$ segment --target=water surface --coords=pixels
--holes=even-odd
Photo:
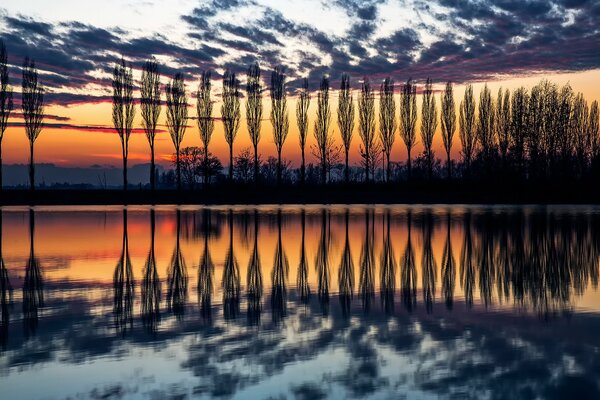
[[[361,398],[600,398],[600,294],[597,290],[600,252],[600,208],[580,206],[525,207],[429,206],[343,206],[185,207],[47,207],[3,209],[0,266],[0,385],[3,399],[196,398],[282,399]]]

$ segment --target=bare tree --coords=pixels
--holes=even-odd
[[[261,135],[261,125],[263,109],[262,102],[262,92],[261,71],[258,63],[254,63],[248,68],[246,89],[247,93],[246,114],[247,125],[250,138],[253,146],[254,154],[254,179],[256,183],[258,181],[259,173],[258,146]]]
[[[229,70],[226,70],[223,76],[223,103],[221,109],[221,113],[224,127],[225,139],[229,147],[230,152],[229,163],[229,181],[231,182],[233,178],[233,146],[239,126],[240,120],[240,98],[239,84],[235,74]]]
[[[411,174],[411,151],[416,143],[416,138],[415,129],[417,117],[416,92],[416,86],[410,78],[402,87],[400,107],[400,135],[404,142],[407,149],[408,158],[407,161],[408,177],[410,180]]]
[[[150,179],[151,190],[155,191],[155,180],[156,176],[155,163],[155,152],[154,145],[158,120],[161,110],[161,106],[160,77],[158,63],[153,59],[145,62],[142,70],[141,89],[141,111],[143,126],[150,148],[151,156]]]
[[[486,83],[480,94],[478,109],[479,114],[478,114],[476,131],[478,140],[481,146],[481,152],[485,167],[486,173],[490,173],[492,156],[495,148],[494,137],[494,109],[490,91]]]
[[[508,150],[510,142],[510,93],[507,88],[503,96],[502,89],[500,87],[498,94],[496,105],[496,120],[495,129],[502,162],[502,167],[505,171],[507,162]]]
[[[321,172],[321,183],[325,185],[327,176],[328,148],[332,140],[330,133],[331,111],[329,100],[329,79],[327,76],[323,76],[321,80],[320,87],[317,96],[317,109],[316,118],[314,126],[314,134],[316,141],[316,149],[315,153],[320,160]]]
[[[472,85],[468,84],[466,87],[463,101],[461,103],[459,109],[459,135],[462,147],[462,153],[467,175],[470,174],[470,168],[473,154],[476,143],[475,126],[475,102]]]
[[[36,140],[41,132],[43,126],[44,108],[44,91],[43,87],[38,80],[38,71],[35,66],[35,62],[26,57],[24,61],[22,73],[22,106],[26,135],[28,139],[30,148],[29,171],[30,188],[33,192],[35,186],[34,145]]]
[[[375,146],[375,100],[373,90],[370,85],[369,79],[365,77],[362,84],[361,91],[358,98],[359,126],[359,133],[362,143],[360,150],[365,168],[365,182],[369,183],[369,176],[373,149]]]
[[[433,92],[431,79],[429,77],[426,81],[425,87],[423,92],[421,126],[421,139],[423,143],[425,157],[427,162],[428,178],[431,179],[432,177],[433,164],[434,160],[433,143],[434,136],[436,131],[438,122],[437,119],[437,111],[435,99]]]
[[[591,149],[592,153],[592,160],[595,161],[600,153],[600,137],[599,139],[600,129],[599,110],[598,101],[594,100],[591,104],[590,108],[588,125],[589,133],[592,143]]]
[[[197,122],[200,136],[204,149],[204,185],[206,186],[209,181],[209,172],[208,168],[209,164],[208,159],[209,155],[208,148],[214,129],[214,120],[212,116],[213,104],[211,100],[211,75],[210,71],[203,71],[200,77],[200,81],[196,96],[197,98]]]
[[[587,126],[588,122],[588,116],[589,112],[587,104],[582,94],[580,93],[575,96],[573,102],[573,106],[571,122],[572,135],[573,135],[578,166],[578,172],[581,177],[584,174],[587,167],[588,152],[591,147],[591,139],[588,135],[589,131]]]
[[[301,152],[301,182],[305,183],[305,151],[306,139],[308,131],[308,110],[310,102],[310,95],[308,87],[308,79],[304,77],[302,86],[300,90],[296,107],[296,117],[299,133],[299,137]]]
[[[283,67],[275,67],[271,75],[271,86],[270,90],[271,104],[271,121],[273,128],[273,135],[278,154],[277,175],[277,183],[281,184],[281,173],[282,169],[281,162],[281,153],[283,145],[287,137],[289,129],[289,120],[287,110],[287,98],[285,76]]]
[[[390,156],[394,141],[395,141],[395,133],[397,125],[395,117],[396,113],[396,106],[394,98],[394,81],[388,76],[381,85],[380,94],[380,106],[379,125],[380,139],[385,156],[386,170],[386,180],[390,182]]]
[[[11,86],[9,86],[9,80],[7,64],[7,55],[6,48],[3,41],[0,39],[0,192],[3,186],[2,181],[2,140],[8,124],[8,119],[13,108],[13,91]]]
[[[345,169],[344,174],[346,184],[349,182],[349,151],[353,134],[355,110],[350,82],[350,77],[346,74],[342,74],[340,92],[339,92],[338,115],[338,124],[340,131],[345,152]]]
[[[561,169],[562,174],[567,174],[572,166],[571,160],[573,145],[573,138],[571,126],[572,106],[574,94],[570,85],[566,84],[561,89],[559,93],[558,104],[558,116],[557,120],[556,133],[558,140],[558,147],[560,152],[561,164],[562,162]],[[513,116],[515,112],[513,106]]]
[[[127,65],[123,57],[120,62],[115,65],[113,72],[112,86],[113,91],[112,118],[114,127],[120,138],[122,147],[123,167],[123,187],[126,192],[128,186],[127,179],[128,142],[133,128],[133,124],[135,113],[135,108],[133,94],[133,76],[131,64]]]
[[[528,95],[525,88],[521,87],[514,91],[512,98],[511,111],[511,151],[514,155],[517,166],[517,172],[524,178],[525,156],[525,145],[528,126],[527,127],[528,119],[527,115],[528,109]]]
[[[447,157],[447,173],[448,179],[451,179],[451,151],[453,138],[456,128],[456,114],[454,97],[452,84],[449,80],[446,84],[444,92],[441,98],[441,130],[444,147]]]
[[[186,96],[184,79],[182,73],[177,73],[172,81],[166,85],[167,113],[167,126],[176,151],[177,190],[181,190],[181,176],[180,153],[180,146],[186,130],[188,113],[187,106],[187,96]]]
[[[542,171],[541,162],[541,153],[543,149],[544,135],[545,104],[543,86],[541,83],[532,88],[529,101],[528,114],[528,124],[529,128],[526,140],[526,150],[529,161],[529,179],[540,177]],[[497,114],[496,119],[496,125],[498,125],[498,121],[501,117]]]

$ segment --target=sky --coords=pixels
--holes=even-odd
[[[368,77],[376,88],[389,75],[398,83],[413,77],[419,83],[431,76],[438,90],[448,79],[456,84],[457,104],[466,83],[473,83],[476,96],[485,82],[495,91],[501,88],[531,87],[544,77],[562,85],[568,83],[590,101],[600,98],[600,2],[593,0],[476,0],[393,1],[321,0],[207,0],[135,1],[7,0],[0,5],[0,35],[7,47],[11,81],[15,89],[16,111],[2,143],[4,164],[27,163],[27,143],[20,115],[20,66],[25,56],[32,56],[40,70],[40,79],[46,88],[46,125],[36,144],[36,161],[71,167],[96,165],[121,166],[120,141],[111,124],[111,73],[115,62],[122,56],[133,64],[135,79],[139,81],[141,64],[152,55],[161,63],[162,83],[167,83],[175,72],[184,73],[192,107],[200,71],[213,70],[214,117],[219,117],[220,78],[226,67],[236,72],[243,85],[247,66],[259,61],[266,83],[269,69],[277,65],[284,66],[288,75],[290,131],[282,156],[297,165],[300,153],[295,116],[295,91],[301,78],[306,76],[314,90],[323,74],[328,74],[335,89],[343,72],[350,74],[354,88],[358,88],[363,77]],[[149,162],[149,148],[143,132],[139,128],[130,139],[130,165]],[[156,143],[157,161],[167,167],[174,148],[166,129],[163,111]],[[269,119],[269,103],[266,97],[260,151],[264,157],[276,154]],[[228,152],[221,123],[217,121],[210,148],[226,165]],[[250,145],[244,118],[244,102],[242,98],[242,121],[234,147],[234,154]],[[198,131],[194,121],[190,121],[182,146],[200,146]],[[406,151],[397,133],[391,161],[405,160]],[[316,103],[313,95],[307,155],[311,162],[312,127]],[[351,161],[357,164],[359,140],[356,131],[351,150]],[[334,111],[331,125],[337,142],[341,144]],[[434,144],[438,157],[443,157],[439,132]],[[331,99],[333,111],[337,106],[337,93],[334,89]],[[456,135],[453,155],[458,157],[459,143]],[[134,127],[141,128],[139,108]],[[190,115],[195,116],[195,107],[190,108]],[[418,144],[413,155],[421,150]]]

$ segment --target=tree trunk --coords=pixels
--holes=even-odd
[[[348,148],[346,148],[345,155],[345,183],[348,184],[349,182],[349,153]]]
[[[369,183],[369,165],[370,153],[368,147],[365,147],[365,156],[366,154],[365,161],[365,182],[368,183]]]
[[[303,185],[305,182],[305,151],[304,147],[302,147],[301,152],[302,159],[301,168],[301,181]]]
[[[325,185],[326,184],[327,176],[327,165],[326,154],[324,150],[323,155],[324,153],[321,163],[321,181],[322,185]]]
[[[450,153],[448,150],[447,155],[447,179],[450,180],[451,180],[451,164]]]
[[[128,184],[127,179],[127,152],[125,148],[125,144],[123,143],[122,147],[123,167],[123,191],[127,191]]]
[[[407,170],[408,168],[408,180],[411,180],[411,150],[410,148],[406,151],[408,151]]]
[[[229,182],[231,183],[233,179],[233,142],[230,146],[230,150],[229,155],[230,153],[229,162]]]
[[[181,191],[181,179],[180,160],[180,153],[179,148],[176,148],[176,164],[177,184],[177,190],[180,191]]]
[[[386,154],[386,179],[389,184],[390,180],[390,176],[391,172],[390,167],[390,154],[388,151]]]
[[[3,185],[2,168],[2,141],[0,138],[0,191],[1,193],[3,189]],[[1,231],[0,234],[1,236]]]
[[[155,189],[155,180],[156,176],[155,163],[155,159],[154,146],[153,144],[150,146],[151,150],[151,158],[150,177],[150,181],[151,189],[154,193]]]
[[[259,173],[258,156],[257,151],[257,145],[255,145],[254,148],[254,182],[257,183],[258,183]]]
[[[281,173],[281,149],[278,149],[277,151],[278,155],[277,174],[277,184],[280,185],[281,183],[282,174]]]
[[[30,190],[34,192],[35,186],[35,177],[34,156],[34,144],[31,140],[30,145],[30,161],[29,170],[30,186]]]
[[[205,144],[204,149],[204,187],[206,188],[208,185],[208,173],[209,175],[208,167],[209,169],[208,162],[208,146],[209,145]]]

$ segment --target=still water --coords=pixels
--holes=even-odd
[[[56,207],[3,209],[0,254],[0,397],[4,399],[237,398],[241,399],[406,398],[472,398],[477,399],[600,398],[600,293],[598,289],[600,249],[600,207],[366,206],[268,206],[262,207]]]

